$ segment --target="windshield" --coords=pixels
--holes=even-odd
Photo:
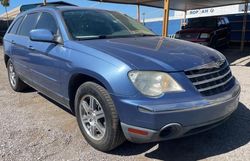
[[[215,18],[198,18],[196,19],[189,19],[186,28],[216,28],[217,26],[217,19]]]
[[[74,39],[91,39],[100,38],[112,37],[135,36],[154,36],[155,34],[144,26],[133,19],[127,16],[120,13],[98,10],[74,10],[70,11],[67,11],[63,12],[63,17],[64,19],[69,32]]]

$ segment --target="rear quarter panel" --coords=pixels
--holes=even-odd
[[[4,37],[3,42],[3,52],[4,54],[9,56],[10,58],[11,56],[11,45],[12,47],[11,40],[11,35],[10,34],[6,34]]]

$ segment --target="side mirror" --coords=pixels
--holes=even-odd
[[[49,30],[45,29],[33,29],[35,30],[31,30],[30,33],[30,39],[33,41],[49,42],[54,42],[52,43],[56,42],[54,38],[55,38],[53,34]]]

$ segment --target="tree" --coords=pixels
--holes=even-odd
[[[7,24],[9,27],[9,20],[8,15],[7,8],[10,4],[9,5],[9,0],[0,0],[3,7],[5,7],[5,10],[7,18]]]

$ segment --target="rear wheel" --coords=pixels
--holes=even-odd
[[[15,70],[13,63],[12,64],[11,60],[8,60],[7,66],[8,74],[9,82],[12,89],[17,92],[21,92],[27,88],[27,85],[20,79]]]
[[[81,85],[77,91],[75,99],[75,108],[78,124],[83,135],[88,143],[95,148],[101,151],[109,151],[115,148],[124,142],[125,138],[121,129],[120,123],[116,109],[112,100],[106,89],[99,85],[92,82],[88,82]]]

